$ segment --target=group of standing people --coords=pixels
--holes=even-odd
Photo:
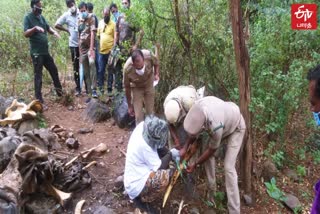
[[[134,26],[127,21],[125,12],[130,8],[130,0],[122,0],[123,13],[119,13],[117,5],[113,3],[102,10],[103,19],[99,21],[97,17],[93,12],[93,3],[79,2],[78,8],[74,0],[66,0],[67,11],[59,17],[55,24],[55,28],[69,34],[69,45],[74,75],[76,97],[82,93],[82,80],[84,79],[86,93],[94,98],[104,94],[105,88],[105,80],[106,70],[108,70],[108,80],[107,89],[109,96],[112,92],[114,79],[115,79],[115,87],[120,93],[123,89],[123,67],[125,61],[130,55],[140,44],[144,32],[139,28]],[[62,96],[62,87],[59,79],[58,70],[53,59],[49,53],[47,33],[53,34],[60,39],[59,33],[49,26],[42,14],[42,4],[41,0],[30,0],[31,12],[24,17],[24,35],[29,38],[30,44],[30,53],[32,58],[34,69],[34,78],[35,98],[44,103],[41,91],[42,85],[42,75],[43,65],[48,70],[51,76],[58,96]],[[140,31],[138,39],[136,39],[136,33]]]

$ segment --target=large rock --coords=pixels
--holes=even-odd
[[[133,128],[135,125],[135,118],[130,116],[128,113],[128,105],[127,100],[124,94],[125,93],[120,93],[116,95],[114,101],[114,106],[113,117],[115,122],[118,126],[120,128]]]
[[[243,197],[244,201],[247,206],[252,206],[254,203],[254,201],[251,195],[247,194],[244,194]]]
[[[21,142],[21,139],[17,136],[11,137],[10,136],[3,138],[0,142],[0,173],[1,173],[5,170],[11,159],[16,149]]]
[[[124,178],[121,174],[121,176],[119,176],[115,179],[114,183],[115,187],[119,189],[123,187],[124,185]]]
[[[16,136],[16,130],[12,128],[8,127],[2,128],[0,126],[0,142],[3,138],[11,136],[10,137]]]
[[[104,121],[110,118],[111,118],[111,113],[108,107],[105,103],[103,103],[96,99],[91,99],[84,113],[85,120],[86,119],[91,120],[93,123],[100,122]]]
[[[13,97],[5,98],[0,95],[0,119],[4,119],[6,117],[5,114],[6,109],[9,107],[14,99]]]
[[[287,193],[285,193],[285,200],[282,202],[293,211],[298,210],[296,209],[301,208],[301,204],[298,198],[291,194]]]
[[[274,163],[270,160],[266,160],[263,165],[261,176],[263,177],[265,182],[269,182],[270,181],[272,177],[276,177],[278,173],[278,171]]]
[[[299,181],[299,178],[295,170],[288,169],[284,169],[283,172],[284,176],[285,175],[292,180],[296,182]]]

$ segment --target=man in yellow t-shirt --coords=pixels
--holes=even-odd
[[[98,80],[98,85],[99,89],[102,94],[104,93],[104,85],[106,65],[107,64],[109,55],[111,50],[114,45],[115,32],[115,23],[111,20],[110,19],[110,12],[109,8],[105,8],[103,11],[104,19],[100,21],[98,27],[97,34],[100,44],[99,52],[99,56],[98,63],[99,61]],[[111,92],[112,90],[113,74],[110,72],[108,72],[108,92]]]

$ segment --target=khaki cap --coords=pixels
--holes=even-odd
[[[173,124],[176,123],[180,115],[180,107],[177,101],[175,100],[170,100],[165,104],[164,108],[164,112],[166,119],[169,123],[169,124]]]
[[[189,111],[184,121],[184,128],[187,133],[191,135],[195,135],[199,134],[204,125],[206,118],[204,113],[202,109],[196,104],[197,105],[193,105]]]

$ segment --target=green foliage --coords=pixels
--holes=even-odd
[[[297,168],[297,172],[298,176],[303,177],[307,176],[306,175],[306,170],[304,166],[300,165],[298,165]]]
[[[306,159],[306,155],[305,152],[306,152],[305,148],[300,148],[295,150],[294,151],[295,155],[297,155],[299,160],[305,160]]]
[[[226,199],[226,194],[223,192],[217,191],[214,195],[215,202],[217,207],[217,209],[222,210],[224,209],[224,202]]]
[[[272,141],[270,142],[269,142],[267,147],[264,151],[264,155],[268,158],[272,160],[272,161],[276,166],[279,169],[281,169],[285,160],[284,156],[284,152],[282,150],[276,149],[276,142]]]
[[[273,177],[270,182],[265,182],[265,185],[267,189],[267,192],[269,196],[277,201],[284,201],[285,199],[284,193],[276,186],[276,181],[274,177]]]
[[[250,7],[254,15],[250,16],[252,20],[251,29],[251,40],[249,46],[250,48],[252,84],[252,98],[251,109],[254,114],[254,121],[253,126],[258,130],[269,133],[277,133],[280,137],[284,137],[284,131],[292,118],[292,113],[296,111],[305,96],[305,91],[301,90],[307,82],[305,78],[307,70],[313,67],[319,60],[319,31],[292,31],[290,25],[290,2],[275,1],[271,4],[264,2],[261,4],[250,3]]]
[[[302,213],[303,209],[302,210],[302,206],[297,206],[299,207],[295,207],[293,211],[295,213],[293,214],[297,214]]]
[[[272,162],[278,167],[276,168],[281,169],[283,166],[284,156],[284,152],[282,151],[279,151],[275,152],[272,156],[271,154]]]
[[[204,200],[202,199],[203,202],[209,207],[213,207],[218,210],[217,211],[221,212],[225,212],[226,211],[225,206],[224,207],[227,197],[226,199],[226,194],[223,192],[218,191],[214,193],[214,201]]]
[[[272,152],[273,148],[274,149],[276,142],[272,141],[270,142],[269,142],[267,147],[264,151],[264,155],[269,158],[271,158]]]
[[[47,128],[48,126],[47,122],[43,115],[41,114],[37,114],[37,116],[38,124],[39,128]]]
[[[319,164],[320,162],[320,150],[316,150],[312,152],[313,161],[315,164]]]

